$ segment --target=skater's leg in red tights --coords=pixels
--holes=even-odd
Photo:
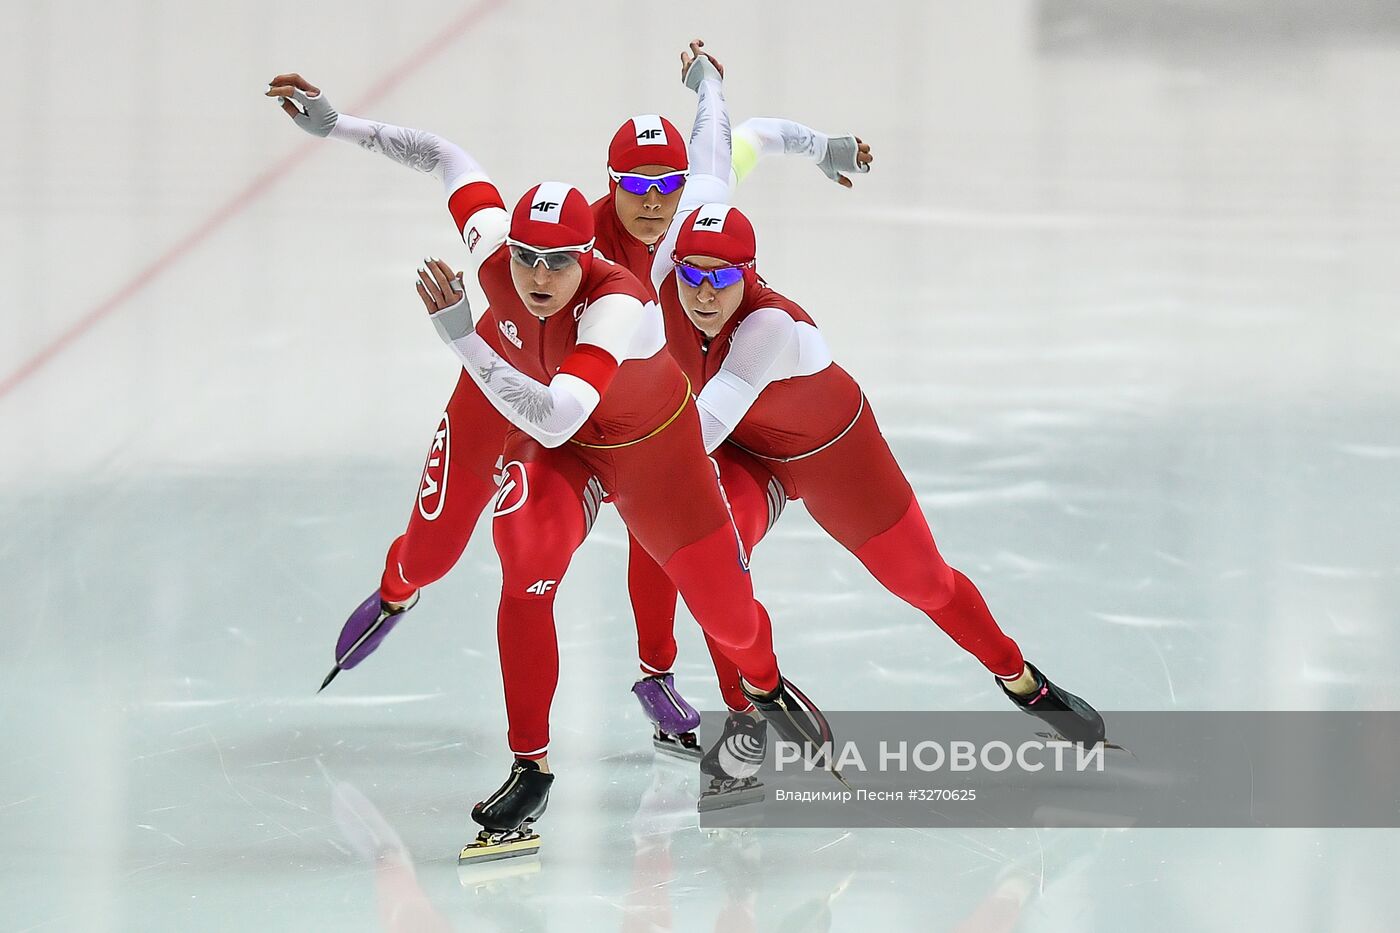
[[[706,536],[677,550],[663,566],[678,588],[689,610],[705,631],[750,683],[761,690],[770,691],[777,687],[779,677],[776,659],[773,653],[771,623],[765,610],[754,598],[747,567],[741,561],[741,551],[732,526],[721,526]]]
[[[629,532],[628,589],[637,630],[640,666],[644,675],[670,672],[676,656],[674,629],[677,592],[674,582]],[[765,468],[749,455],[725,444],[713,456],[719,467],[721,480],[734,520],[746,549],[750,553],[782,511],[786,499],[781,486]],[[738,674],[722,651],[711,643],[711,656],[716,661],[721,690],[727,702],[740,703],[739,709],[747,709],[748,703],[738,688]]]
[[[1024,666],[1018,646],[1001,631],[973,582],[947,565],[940,555],[911,488],[879,430],[872,411],[868,406],[851,431],[841,440],[817,456],[783,465],[813,518],[840,543],[855,554],[878,581],[898,597],[926,613],[945,632],[995,674],[1004,678],[1019,676]]]
[[[628,573],[628,591],[636,626],[639,662],[643,675],[651,675],[669,672],[674,664],[677,650],[674,632],[677,592],[674,582],[629,532]]]
[[[692,405],[663,432],[638,444],[606,452],[612,477],[607,481],[621,516],[631,532],[676,585],[692,615],[755,686],[767,690],[778,686],[777,664],[772,651],[770,626],[755,602],[747,568],[747,555],[721,492],[715,467],[703,451],[697,418]]]
[[[1001,631],[977,588],[967,577],[947,565],[939,554],[917,501],[911,497],[906,515],[893,527],[871,539],[853,552],[880,583],[897,596],[924,612],[959,645],[973,655],[992,673],[1004,678],[1015,678],[1022,673],[1023,660],[1017,644]]]
[[[509,728],[509,744],[516,757],[538,759],[546,755],[549,741],[549,713],[558,678],[558,651],[553,612],[555,599],[573,554],[587,534],[596,510],[596,494],[589,489],[591,475],[586,466],[568,449],[547,450],[521,434],[512,434],[506,449],[502,485],[494,509],[493,534],[503,573],[497,632]]]
[[[418,589],[439,580],[455,565],[469,541],[479,516],[496,491],[494,475],[508,426],[464,371],[434,434],[425,463],[409,524],[389,549],[380,588],[381,599],[391,602],[407,602]]]
[[[751,554],[781,513],[786,503],[786,495],[782,486],[768,469],[751,456],[728,445],[722,445],[713,455],[720,469],[721,481],[736,525],[747,552]],[[714,666],[721,695],[728,709],[737,713],[752,710],[752,705],[741,689],[739,671],[719,645],[706,635],[706,643]]]

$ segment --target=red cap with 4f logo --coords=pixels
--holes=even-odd
[[[573,249],[586,252],[592,249],[594,238],[594,219],[588,201],[578,189],[560,182],[543,182],[529,190],[519,201],[512,212],[508,242],[539,251]]]
[[[742,265],[752,262],[756,255],[756,239],[752,224],[738,209],[726,204],[711,203],[702,205],[686,218],[678,234],[675,250],[676,257],[707,256],[723,260],[734,265]]]
[[[614,135],[608,150],[608,166],[612,171],[620,173],[630,172],[643,165],[657,165],[680,171],[688,168],[688,158],[685,140],[677,128],[666,118],[653,114],[635,116],[624,123]]]

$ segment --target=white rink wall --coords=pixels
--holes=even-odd
[[[406,61],[413,70],[372,106],[370,116],[436,130],[468,146],[512,195],[543,176],[573,180],[595,195],[604,191],[603,154],[613,127],[633,111],[658,110],[687,124],[693,100],[676,79],[676,53],[690,33],[704,34],[730,70],[727,93],[734,116],[783,113],[832,130],[854,130],[875,144],[878,170],[844,192],[801,164],[764,164],[738,196],[759,223],[764,273],[808,305],[853,373],[917,394],[894,430],[974,430],[1013,407],[1049,418],[1113,410],[1147,418],[1228,397],[1266,417],[1280,405],[1387,402],[1396,390],[1388,365],[1398,338],[1390,309],[1400,169],[1389,106],[1400,87],[1393,31],[1335,26],[1314,12],[1292,36],[1269,35],[1258,8],[1232,15],[1178,5],[1180,37],[1135,36],[1093,3],[803,5],[706,4],[704,13],[640,4],[552,4],[505,1],[471,5],[314,4],[177,8],[154,4],[20,3],[0,44],[20,132],[0,156],[3,249],[0,372],[11,373],[196,230],[260,174],[308,142],[259,92],[273,72],[299,68],[346,108]],[[227,219],[4,398],[0,418],[18,443],[0,467],[6,480],[27,485],[113,463],[190,468],[324,456],[331,451],[414,459],[455,370],[403,286],[421,255],[460,252],[433,181],[326,142],[265,189],[233,202]],[[477,10],[472,26],[419,64],[412,54],[457,18]]]

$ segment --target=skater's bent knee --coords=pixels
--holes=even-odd
[[[496,542],[502,570],[503,592],[512,596],[528,598],[552,597],[567,570],[573,549],[562,545],[552,546],[552,542],[536,540],[533,545],[514,536],[505,540],[498,536]]]
[[[957,587],[956,572],[945,562],[940,561],[937,566],[931,568],[928,585],[929,589],[927,598],[931,605],[931,609],[940,609],[947,606],[955,598]]]

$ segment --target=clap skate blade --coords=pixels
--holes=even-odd
[[[475,839],[460,851],[458,864],[480,864],[501,860],[536,855],[540,849],[541,839],[539,834],[533,832],[526,823],[520,830],[497,832],[482,830]]]
[[[336,677],[343,669],[338,665],[335,665],[324,679],[322,684],[318,689],[317,693],[319,693],[325,689]]]
[[[683,733],[679,735],[672,735],[658,730],[653,735],[653,745],[656,752],[664,756],[690,762],[697,762],[702,758],[704,753],[698,742],[696,735],[692,732]]]
[[[1034,733],[1037,737],[1050,741],[1060,742],[1074,744],[1076,744],[1058,732],[1038,731]],[[1125,746],[1104,739],[1101,743],[1104,748],[1108,750],[1123,751],[1133,758],[1137,758],[1136,754],[1130,749]]]

